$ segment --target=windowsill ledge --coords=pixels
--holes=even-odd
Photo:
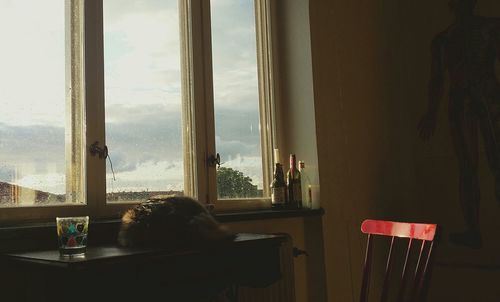
[[[275,210],[271,209],[247,210],[214,213],[216,220],[223,223],[226,222],[232,222],[254,220],[262,220],[286,218],[307,217],[321,216],[325,213],[323,208],[317,209],[291,209]],[[4,225],[0,225],[0,233],[7,231],[23,231],[36,229],[55,228],[55,222],[39,222],[35,223]],[[121,220],[118,218],[112,218],[108,219],[103,219],[91,221],[91,225],[100,225],[119,224]]]
[[[324,213],[324,209],[321,208],[317,209],[291,209],[275,210],[271,209],[261,210],[244,211],[232,212],[226,212],[216,213],[215,216],[218,221],[223,223],[228,222],[248,221],[253,220],[263,220],[274,219],[291,218],[310,217],[314,217],[316,216],[321,217]]]
[[[0,252],[14,250],[46,249],[56,245],[55,237],[55,222],[44,222],[42,223],[36,223],[0,226]],[[325,211],[321,208],[312,210],[298,209],[276,210],[269,209],[240,211],[236,212],[225,212],[215,213],[215,219],[222,223],[227,223],[243,221],[255,221],[275,219],[294,218],[321,217]],[[116,242],[116,238],[120,225],[120,219],[114,218],[91,221],[92,234],[89,239],[93,244],[108,244],[111,242]]]

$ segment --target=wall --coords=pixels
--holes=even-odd
[[[274,25],[274,36],[279,38],[275,41],[277,72],[279,79],[278,109],[277,113],[280,132],[277,137],[280,148],[285,152],[281,154],[286,165],[288,162],[288,153],[295,153],[299,160],[305,160],[305,166],[313,184],[318,184],[318,173],[315,120],[311,51],[308,2],[297,0],[275,1],[274,10],[277,14]]]
[[[492,195],[492,180],[482,152],[480,156],[480,172],[483,201],[481,210],[485,246],[478,251],[451,245],[447,239],[448,232],[463,226],[457,195],[457,163],[451,144],[448,126],[446,99],[442,103],[438,128],[433,138],[427,144],[418,138],[417,124],[427,105],[427,86],[430,64],[430,43],[433,36],[447,27],[452,20],[445,0],[437,1],[370,1],[310,0],[310,17],[316,124],[322,205],[326,211],[323,223],[329,301],[354,301],[358,299],[365,239],[359,231],[361,220],[368,218],[438,222],[442,229],[443,240],[438,250],[438,265],[434,272],[430,295],[431,301],[478,301],[474,294],[481,291],[481,301],[494,301],[498,293],[490,278],[499,278],[499,243],[495,238],[500,219],[500,211]],[[479,0],[478,13],[500,16],[500,2],[492,0]],[[452,259],[448,267],[443,262]]]
[[[279,79],[277,93],[277,106],[276,110],[278,127],[281,131],[277,135],[277,143],[279,147],[283,163],[288,164],[287,154],[295,153],[298,160],[305,161],[306,171],[313,185],[319,185],[319,174],[314,99],[313,82],[309,12],[309,2],[301,0],[271,1],[274,13],[272,26],[274,41],[274,62],[276,75]],[[323,237],[322,224],[320,218],[305,218],[299,224],[301,230],[300,234],[295,235],[293,228],[291,234],[299,247],[307,251],[310,256],[297,259],[295,271],[297,302],[319,302],[326,301],[326,292]],[[274,229],[282,223],[276,220],[277,226],[270,224],[267,228]]]

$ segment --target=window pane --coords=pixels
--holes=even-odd
[[[14,206],[37,205],[52,203],[59,204],[66,201],[65,152],[66,99],[65,92],[65,60],[66,56],[65,25],[65,0],[59,0],[10,0],[2,0],[0,4],[0,35],[2,42],[0,49],[0,103],[1,107],[0,122],[0,206]]]
[[[211,5],[214,94],[215,123],[216,131],[216,147],[221,156],[222,164],[217,173],[218,193],[219,198],[245,198],[262,196],[263,179],[260,130],[259,101],[255,17],[254,0],[231,1],[227,0],[212,0]]]
[[[139,201],[156,194],[182,193],[184,189],[183,178],[183,155],[181,131],[181,92],[179,23],[178,0],[125,1],[121,0],[104,0],[104,20],[106,140],[114,171],[114,177],[108,160],[107,165],[107,188],[108,202],[116,202]]]

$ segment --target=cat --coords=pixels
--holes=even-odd
[[[118,236],[118,244],[123,247],[151,246],[156,247],[162,247],[174,250],[192,248],[201,248],[213,246],[224,242],[228,242],[235,238],[235,235],[217,222],[203,204],[193,198],[181,196],[158,196],[135,206],[124,213],[121,220],[121,224]]]

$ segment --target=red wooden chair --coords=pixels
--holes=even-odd
[[[426,285],[426,275],[429,275],[431,257],[433,249],[437,224],[408,223],[376,220],[366,220],[362,222],[361,231],[368,235],[364,264],[360,300],[362,302],[368,301],[368,296],[373,255],[373,235],[378,235],[392,237],[387,257],[380,301],[387,301],[388,296],[391,270],[393,266],[395,242],[396,238],[408,238],[408,245],[406,249],[404,262],[402,270],[399,288],[397,295],[397,301],[422,301],[425,299]],[[414,242],[418,243],[420,241],[420,249],[414,270],[410,269],[410,255]],[[407,285],[411,279],[411,286]]]

